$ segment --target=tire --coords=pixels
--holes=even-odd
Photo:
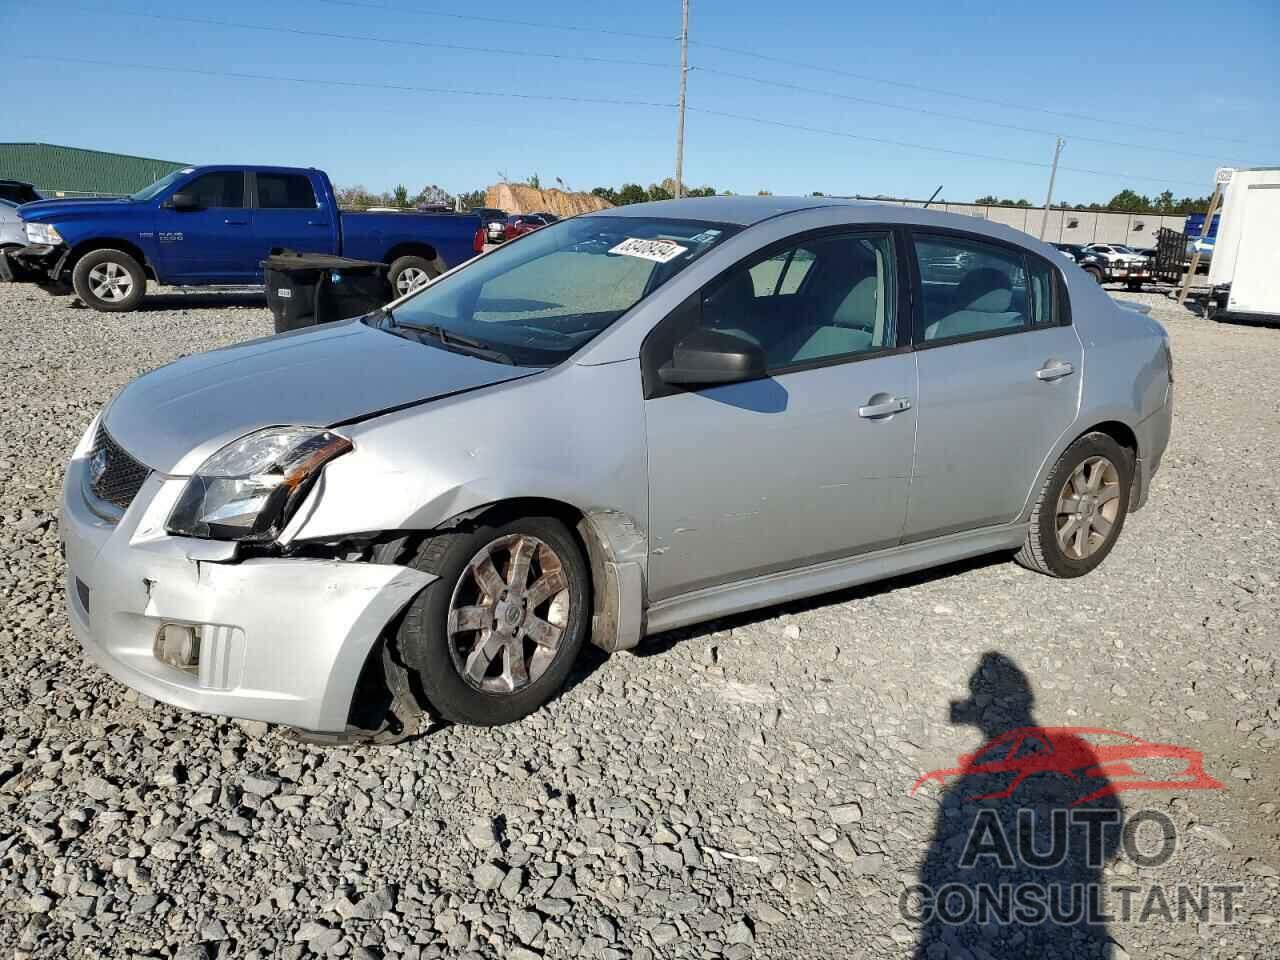
[[[1091,275],[1095,281],[1100,285],[1104,283],[1103,275],[1101,271],[1094,267],[1084,267],[1085,272]]]
[[[441,274],[438,263],[416,255],[399,257],[391,263],[388,273],[388,279],[392,289],[393,297],[397,299],[416,287]]]
[[[75,293],[89,307],[100,312],[128,312],[137,308],[145,296],[147,280],[143,267],[130,254],[114,249],[93,250],[81,258],[74,267],[72,278]]]
[[[468,725],[493,726],[517,721],[547,703],[563,685],[585,641],[592,616],[588,561],[573,534],[558,520],[547,517],[499,518],[477,521],[473,527],[433,535],[419,542],[402,562],[439,577],[414,599],[387,640],[392,658],[402,662],[427,710],[444,719]],[[524,583],[512,571],[517,551],[527,555]],[[476,574],[486,556],[497,581]],[[532,638],[535,630],[545,638],[540,643]],[[489,594],[480,580],[489,579]]]
[[[1128,510],[1134,468],[1132,454],[1106,434],[1094,432],[1079,438],[1060,457],[1042,488],[1033,511],[1026,540],[1014,559],[1021,565],[1053,577],[1070,578],[1088,574],[1105,559],[1121,533]]]
[[[1127,290],[1134,292],[1141,292],[1143,288],[1143,283],[1130,281],[1126,284]]]

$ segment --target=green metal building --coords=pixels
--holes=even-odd
[[[41,143],[0,143],[0,179],[14,179],[32,183],[45,197],[118,196],[135,192],[174,170],[184,167],[185,163]]]

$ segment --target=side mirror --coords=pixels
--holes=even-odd
[[[180,211],[199,210],[200,206],[196,199],[195,195],[191,193],[179,191],[172,195],[168,204],[172,209]]]
[[[698,328],[674,346],[672,361],[659,368],[659,376],[666,384],[681,385],[711,385],[741,382],[763,378],[766,374],[766,359],[761,346],[734,334],[707,328]]]

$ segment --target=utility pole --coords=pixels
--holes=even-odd
[[[1065,143],[1064,139],[1059,136],[1056,140],[1056,144],[1043,214],[1039,237],[1042,241],[1045,236],[1056,176],[1056,172],[1061,152]]]
[[[682,0],[682,19],[679,98],[679,113],[676,150],[675,181],[675,198],[683,197],[683,155],[686,103],[686,86],[688,67],[687,49],[688,45],[689,0]]]
[[[1234,172],[1232,168],[1218,168],[1215,177],[1215,186],[1200,234],[1200,241],[1197,245],[1189,266],[1185,274],[1177,300],[1178,305],[1184,304],[1199,267],[1203,245],[1208,240],[1213,220],[1223,195],[1225,185],[1229,183]]]

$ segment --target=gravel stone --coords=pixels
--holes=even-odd
[[[973,673],[988,650],[1013,659],[1032,684],[1036,723],[1107,729],[1196,750],[1224,789],[1123,792],[1125,810],[1163,809],[1179,840],[1166,866],[1139,869],[1120,854],[1107,867],[1121,883],[1244,884],[1242,923],[1109,924],[1110,955],[1273,957],[1279,902],[1280,681],[1278,677],[1280,409],[1268,387],[1280,365],[1280,329],[1211,324],[1157,292],[1116,296],[1146,303],[1170,332],[1176,376],[1174,433],[1144,510],[1129,517],[1117,547],[1099,570],[1080,580],[1050,580],[993,557],[648,637],[634,655],[583,655],[561,697],[509,729],[447,727],[397,746],[315,746],[267,724],[191,715],[128,690],[85,659],[66,621],[58,509],[65,458],[104,403],[130,378],[187,354],[271,333],[262,294],[156,291],[143,311],[98,315],[26,285],[0,285],[0,929],[0,941],[20,960],[89,956],[406,960],[763,958],[985,960],[1021,956],[1104,960],[1103,945],[1076,938],[1047,953],[1005,931],[930,939],[898,910],[901,891],[917,879],[935,833],[962,847],[968,823],[944,816],[936,784],[911,787],[927,771],[950,767],[984,742],[976,726],[952,722],[951,702],[968,698],[992,724],[1007,704],[975,695]]]

